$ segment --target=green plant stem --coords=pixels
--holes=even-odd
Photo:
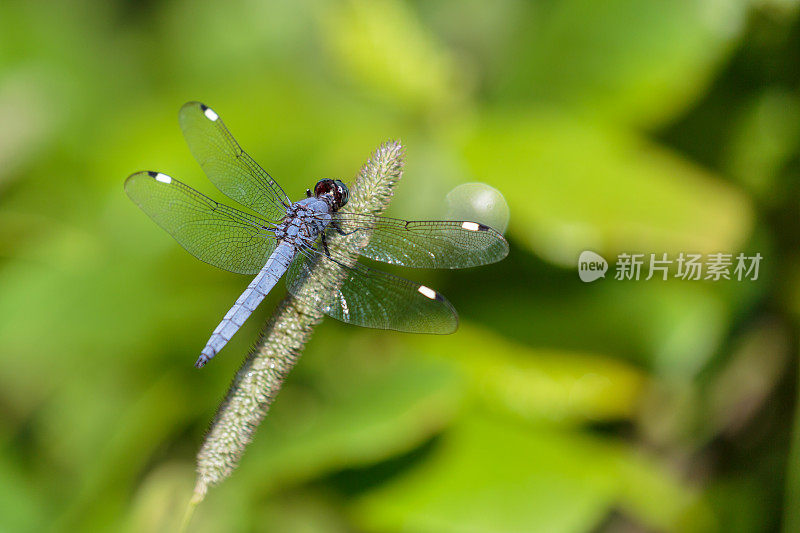
[[[227,394],[220,406],[197,457],[197,481],[191,506],[196,506],[204,497],[209,487],[219,483],[228,477],[236,467],[260,422],[266,415],[284,380],[296,363],[315,327],[323,319],[323,312],[317,307],[288,295],[278,306],[257,343],[234,378]],[[377,149],[361,170],[350,190],[350,198],[346,211],[358,214],[381,214],[389,204],[395,187],[402,174],[403,146],[398,142],[387,142]],[[328,261],[317,263],[305,283],[304,292],[327,291],[342,280],[335,277]],[[357,258],[348,240],[365,238],[363,231],[357,236],[334,235],[328,243],[330,253],[347,264],[352,264]]]

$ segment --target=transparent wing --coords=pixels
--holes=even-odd
[[[216,202],[188,186],[164,174],[153,172],[140,172],[130,175],[125,183],[126,194],[160,226],[173,236],[186,250],[203,261],[223,269],[242,274],[255,274],[263,267],[275,246],[274,236],[269,229],[269,222]]]
[[[246,153],[242,150],[221,119],[212,109],[199,102],[188,102],[179,111],[179,122],[191,152],[203,169],[212,183],[227,196],[276,222],[285,215],[285,209],[292,204],[285,193],[275,180]]]
[[[326,314],[340,321],[364,327],[416,333],[449,334],[457,330],[458,320],[456,312],[450,303],[439,293],[428,287],[358,264],[348,267],[310,248],[306,248],[296,258],[287,272],[286,281],[288,289],[295,297],[323,310]],[[325,279],[332,280],[339,278],[344,279],[339,289],[313,287],[304,282],[315,268],[325,269]]]
[[[488,226],[471,221],[409,221],[398,219],[338,212],[333,219],[342,233],[364,232],[365,240],[357,245],[357,252],[363,256],[377,261],[409,267],[430,268],[465,268],[497,262],[508,255],[508,243],[501,234]]]

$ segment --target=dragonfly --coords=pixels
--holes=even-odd
[[[231,272],[255,276],[217,326],[194,364],[200,369],[224,347],[284,274],[289,292],[335,319],[358,326],[416,333],[447,334],[456,331],[459,317],[450,302],[434,289],[370,267],[359,261],[349,264],[330,252],[327,243],[334,235],[364,235],[353,248],[360,258],[413,268],[465,268],[497,262],[508,254],[508,243],[500,233],[485,224],[471,221],[412,221],[348,212],[349,189],[342,181],[323,177],[300,201],[292,202],[278,183],[241,148],[217,113],[201,102],[188,102],[179,111],[179,123],[190,150],[211,182],[227,197],[253,211],[256,215],[219,203],[168,175],[157,171],[140,171],[129,176],[125,182],[125,193],[153,220],[176,239],[183,248],[202,261]],[[339,278],[329,289],[307,294],[305,281],[320,261],[326,276]]]

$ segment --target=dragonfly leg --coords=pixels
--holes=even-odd
[[[343,231],[336,220],[332,220],[329,225],[334,228],[339,234],[344,236],[352,233],[354,232],[347,233]]]
[[[325,254],[328,258],[331,258],[331,256],[328,249],[326,237],[324,233],[323,234],[321,240]]]
[[[330,226],[331,226],[336,230],[339,235],[346,236],[351,235],[357,231],[362,228],[356,228],[351,231],[347,232],[346,232],[339,226],[338,221],[335,220],[335,219],[330,222]]]

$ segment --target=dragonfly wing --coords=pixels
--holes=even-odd
[[[428,268],[465,268],[497,262],[508,255],[508,243],[500,233],[488,226],[471,221],[415,221],[338,212],[334,220],[339,229],[344,233],[363,232],[365,237],[356,251],[363,256],[377,261],[409,267]]]
[[[188,102],[179,111],[179,122],[190,150],[207,175],[210,181],[225,195],[274,221],[278,220],[284,216],[286,207],[291,205],[289,198],[275,180],[246,153],[241,148],[217,114],[210,108],[199,102]]]
[[[203,261],[223,269],[242,274],[256,274],[263,267],[276,245],[269,222],[214,201],[188,186],[164,174],[153,172],[139,172],[129,176],[125,183],[126,194],[160,226],[173,236],[186,250]]]
[[[348,267],[310,248],[305,248],[290,266],[286,276],[288,290],[296,297],[322,310],[328,315],[340,321],[364,327],[419,333],[448,334],[457,330],[458,320],[456,312],[452,306],[440,293],[423,285],[367,267],[357,263],[352,267]],[[304,282],[315,268],[327,269],[327,280],[343,279],[341,287],[324,290],[312,289]]]

